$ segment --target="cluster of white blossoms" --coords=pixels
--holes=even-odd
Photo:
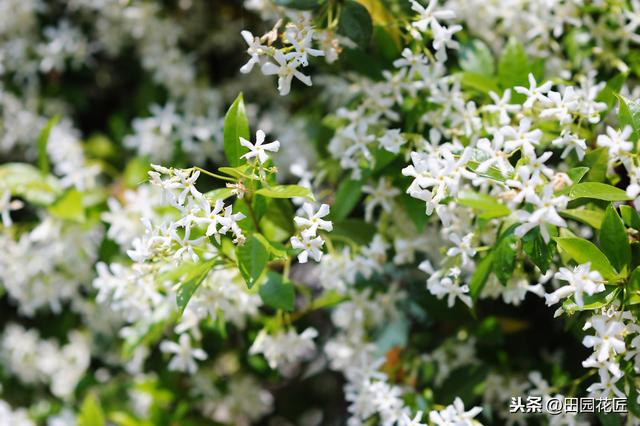
[[[321,218],[328,216],[330,212],[330,207],[326,204],[321,204],[316,210],[313,204],[309,203],[303,203],[302,210],[306,216],[296,216],[294,220],[297,226],[301,229],[300,236],[291,237],[291,244],[293,248],[302,250],[298,255],[298,261],[301,263],[307,263],[309,256],[318,263],[322,259],[323,253],[322,248],[325,242],[322,237],[317,235],[318,231],[321,230],[328,232],[332,231],[333,227],[332,222]]]
[[[563,267],[555,274],[555,278],[563,281],[567,281],[567,285],[562,286],[552,293],[545,295],[547,305],[552,305],[573,294],[576,305],[580,307],[584,306],[583,294],[591,295],[605,290],[602,275],[597,271],[591,271],[591,267],[590,263],[577,266],[572,270]]]
[[[286,331],[281,330],[274,334],[270,334],[264,329],[260,331],[249,350],[249,354],[262,354],[266,359],[270,367],[273,369],[279,368],[284,369],[300,361],[311,358],[315,352],[315,342],[312,340],[318,336],[318,332],[313,328],[308,328],[299,334],[294,329]]]
[[[16,302],[21,313],[27,316],[34,316],[36,312],[43,309],[61,313],[66,303],[74,300],[79,292],[91,278],[93,264],[97,258],[98,246],[102,237],[102,230],[96,227],[87,230],[76,224],[68,223],[50,216],[44,218],[37,227],[16,237],[8,233],[0,233],[0,244],[3,248],[3,255],[0,259],[0,280],[11,299]]]
[[[41,339],[37,331],[32,329],[27,330],[16,324],[9,324],[4,331],[0,345],[0,355],[9,371],[25,384],[43,384],[48,385],[51,392],[56,396],[63,399],[73,399],[73,393],[80,380],[84,378],[90,362],[90,341],[86,334],[76,331],[71,332],[67,337],[68,342],[62,346],[52,339]]]
[[[307,86],[312,86],[311,78],[303,73],[300,69],[309,65],[309,57],[315,57],[324,56],[328,64],[337,60],[340,50],[338,40],[332,32],[315,29],[311,22],[311,15],[304,13],[298,13],[290,18],[280,33],[282,20],[278,21],[272,29],[261,37],[257,37],[247,30],[243,30],[241,34],[248,46],[247,52],[250,56],[250,60],[239,69],[243,73],[250,73],[254,66],[258,66],[263,74],[269,76],[275,74],[278,78],[278,92],[283,96],[289,94],[294,77]],[[283,46],[278,48],[274,45],[279,39]],[[319,49],[313,47],[314,42],[317,42]]]

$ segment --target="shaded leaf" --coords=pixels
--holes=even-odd
[[[601,250],[607,256],[611,263],[617,271],[621,272],[626,268],[630,261],[631,255],[630,246],[624,225],[621,218],[610,203],[605,212],[598,236]]]
[[[275,309],[278,309],[290,312],[294,310],[295,292],[293,284],[283,280],[283,277],[278,273],[271,271],[267,272],[267,281],[260,285],[259,294],[265,304]]]

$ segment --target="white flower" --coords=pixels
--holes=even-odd
[[[516,212],[519,220],[524,222],[516,228],[515,233],[518,237],[522,237],[532,229],[538,227],[543,238],[547,244],[550,240],[550,236],[546,224],[549,224],[561,227],[567,227],[566,222],[558,215],[556,208],[562,209],[566,207],[568,200],[567,196],[561,196],[555,197],[553,194],[553,188],[551,184],[544,187],[543,196],[539,201],[535,202],[535,210],[531,213],[527,211],[523,210]]]
[[[456,233],[450,235],[449,239],[457,246],[449,248],[446,254],[451,257],[455,256],[460,255],[462,259],[462,267],[466,266],[470,263],[470,259],[476,254],[476,250],[471,246],[471,244],[474,234],[470,233],[466,235],[462,238]]]
[[[504,145],[505,151],[509,153],[514,151],[519,148],[522,148],[524,154],[530,157],[535,156],[535,148],[538,144],[542,135],[542,131],[538,129],[531,130],[531,120],[528,118],[524,118],[520,121],[517,129],[511,126],[506,126],[500,129],[500,133],[504,138]]]
[[[633,130],[628,124],[622,131],[618,131],[608,125],[606,132],[606,135],[599,135],[597,139],[597,145],[601,147],[607,147],[608,149],[610,158],[617,157],[622,153],[629,152],[633,149],[633,143],[627,139],[631,136]]]
[[[577,156],[580,161],[582,161],[585,155],[587,148],[585,139],[581,139],[576,135],[565,129],[563,129],[559,137],[553,140],[552,143],[555,146],[564,146],[565,148],[561,155],[561,158],[566,158],[572,150],[575,150]]]
[[[370,195],[366,197],[365,204],[365,220],[369,223],[373,217],[373,211],[379,204],[386,213],[391,213],[392,209],[391,201],[395,197],[400,194],[400,190],[394,187],[390,181],[386,178],[382,178],[378,181],[378,185],[374,187],[370,185],[366,185],[362,187],[363,192]]]
[[[583,293],[590,295],[606,290],[604,284],[602,284],[603,278],[598,271],[591,271],[591,265],[589,261],[588,263],[576,266],[573,270],[563,267],[555,274],[555,278],[561,280],[569,282],[552,293],[545,295],[546,305],[552,305],[559,302],[561,299],[573,294],[577,305],[583,307]]]
[[[296,236],[291,238],[291,244],[294,249],[300,249],[304,250],[298,255],[298,261],[305,264],[308,260],[309,255],[316,261],[320,261],[323,255],[322,248],[324,241],[321,237],[314,237],[315,234],[311,233],[309,229],[301,233],[302,240]]]
[[[308,55],[316,57],[325,55],[324,51],[312,48],[311,45],[314,31],[310,28],[302,39],[297,40],[293,31],[287,31],[285,34],[287,41],[292,44],[295,49],[295,51],[286,55],[287,59],[291,59],[302,66],[308,66]]]
[[[528,78],[530,86],[528,89],[524,87],[520,86],[515,87],[514,90],[519,93],[527,96],[527,100],[524,102],[523,107],[527,109],[531,108],[535,102],[540,102],[546,104],[550,102],[548,98],[544,94],[548,93],[552,86],[552,82],[546,82],[542,85],[538,87],[535,78],[532,73],[529,73]]]
[[[313,328],[307,328],[299,335],[292,329],[286,332],[280,331],[273,335],[269,335],[264,329],[258,334],[249,351],[250,354],[263,354],[272,369],[284,366],[311,357],[315,351],[315,344],[312,340],[318,336],[318,332]]]
[[[440,411],[431,411],[429,414],[429,418],[436,426],[473,426],[475,422],[473,418],[479,414],[483,409],[479,407],[475,407],[468,411],[465,410],[463,401],[458,397],[456,397],[452,405],[447,406],[446,408]]]
[[[310,236],[316,236],[318,228],[329,232],[333,230],[333,226],[331,221],[323,220],[322,218],[327,216],[330,212],[330,207],[326,204],[321,204],[317,211],[314,212],[314,206],[310,203],[304,203],[302,207],[307,216],[306,218],[299,216],[294,217],[294,220],[297,225],[307,230]]]
[[[265,144],[263,144],[265,140],[265,133],[261,130],[256,131],[256,141],[254,145],[249,141],[241,137],[240,138],[240,144],[250,150],[249,152],[241,156],[241,158],[249,159],[252,158],[257,157],[260,163],[263,164],[268,161],[269,157],[265,151],[276,152],[280,149],[280,143],[278,140]]]
[[[240,71],[245,74],[251,72],[255,64],[260,62],[260,57],[264,52],[264,47],[261,43],[259,37],[254,37],[252,33],[248,31],[244,30],[241,31],[241,35],[247,44],[248,46],[247,52],[250,56],[249,61],[240,68]]]
[[[604,315],[592,316],[590,321],[585,324],[584,329],[593,328],[596,334],[595,336],[589,335],[584,337],[583,342],[584,346],[595,349],[595,359],[599,362],[603,362],[617,354],[624,353],[626,348],[622,335],[626,328],[623,323],[614,319],[611,319]]]
[[[454,25],[449,27],[443,26],[435,21],[432,23],[433,39],[433,47],[436,51],[436,59],[441,62],[445,61],[447,57],[446,49],[457,49],[459,45],[457,41],[453,40],[453,34],[463,29],[461,25]]]
[[[11,201],[11,192],[7,190],[2,193],[0,197],[0,215],[4,226],[8,227],[12,226],[13,222],[9,212],[23,208],[24,204],[19,200],[15,200]]]
[[[191,337],[187,334],[181,334],[178,343],[166,340],[160,344],[160,351],[167,353],[174,354],[168,366],[168,370],[187,372],[190,374],[194,374],[198,368],[195,360],[207,360],[207,354],[200,348],[192,348],[191,343]]]
[[[498,96],[494,91],[489,92],[489,95],[494,102],[494,105],[487,105],[482,108],[489,112],[498,114],[500,124],[505,125],[510,123],[511,119],[509,114],[517,112],[521,109],[521,106],[517,104],[509,104],[511,97],[511,89],[506,89],[503,93],[502,97]]]
[[[438,0],[430,0],[426,7],[423,6],[415,0],[411,0],[411,8],[420,15],[412,22],[412,25],[424,33],[428,27],[438,24],[438,20],[445,20],[454,18],[455,14],[453,10],[433,10],[436,8]]]
[[[406,141],[400,133],[402,131],[399,129],[388,129],[385,133],[379,140],[380,145],[386,150],[393,153],[399,153],[400,147],[406,143]]]
[[[281,96],[285,96],[290,92],[290,88],[293,77],[295,77],[308,86],[312,85],[311,79],[296,69],[299,65],[297,61],[289,62],[283,52],[277,49],[274,54],[274,58],[277,63],[267,62],[260,67],[264,75],[278,75],[278,89]]]

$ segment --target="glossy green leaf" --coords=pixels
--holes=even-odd
[[[529,62],[524,48],[520,42],[514,37],[510,38],[499,59],[498,66],[498,76],[501,87],[505,89],[517,86],[528,86],[528,75],[531,70]],[[514,97],[518,94],[513,94]]]
[[[576,237],[557,237],[555,240],[559,248],[564,251],[567,255],[579,264],[591,262],[591,268],[600,272],[605,279],[610,279],[617,278],[617,274],[607,257],[590,241]]]
[[[623,220],[626,226],[633,228],[640,231],[640,216],[635,208],[623,204],[620,208],[620,213]]]
[[[567,174],[574,184],[575,184],[579,183],[582,179],[589,171],[589,167],[575,167],[568,170]]]
[[[600,229],[601,224],[604,217],[604,212],[600,210],[584,209],[567,209],[560,212],[561,216],[575,220],[581,222],[590,226],[596,229]]]
[[[492,92],[499,93],[500,89],[497,84],[495,78],[485,75],[467,71],[460,74],[460,83],[465,87],[473,89],[485,94]]]
[[[212,268],[215,264],[217,260],[213,259],[204,262],[193,264],[180,280],[180,283],[177,290],[176,300],[180,315],[183,313],[193,295],[207,276]]]
[[[310,10],[314,9],[318,7],[322,4],[322,0],[274,0],[275,4],[291,9],[304,10]]]
[[[51,131],[55,125],[59,122],[60,116],[55,116],[50,119],[42,129],[39,134],[37,141],[38,153],[38,165],[40,169],[43,174],[48,174],[50,169],[47,151],[47,146],[49,138]]]
[[[219,188],[206,192],[204,195],[209,202],[214,203],[219,200],[224,200],[234,195],[232,188]]]
[[[480,218],[487,219],[501,217],[510,215],[511,213],[510,209],[505,205],[501,203],[495,198],[489,195],[470,191],[462,191],[456,200],[457,203],[474,209],[480,211]]]
[[[608,201],[626,201],[631,199],[624,190],[615,187],[607,184],[596,182],[583,182],[572,186],[568,196],[572,199],[587,198]]]
[[[268,188],[262,188],[256,191],[256,194],[271,198],[293,198],[297,197],[306,198],[309,200],[313,200],[314,199],[313,195],[309,189],[305,187],[297,185],[279,185]]]
[[[553,258],[553,243],[546,243],[539,230],[535,229],[523,237],[523,243],[522,247],[529,260],[535,265],[544,273],[548,270]]]
[[[106,419],[99,400],[95,393],[89,393],[83,400],[77,419],[77,426],[106,426]]]
[[[627,126],[631,127],[633,131],[630,139],[635,143],[638,139],[640,134],[640,102],[627,99],[621,96],[618,96],[619,106],[618,116],[619,120],[620,128],[623,128]]]
[[[86,217],[83,202],[83,194],[73,188],[65,193],[62,197],[54,202],[48,209],[50,214],[55,217],[64,220],[79,222],[84,222]]]
[[[629,242],[625,227],[621,218],[611,204],[607,208],[605,212],[598,236],[600,247],[603,252],[617,271],[621,272],[629,265],[631,254]]]
[[[278,309],[290,312],[294,310],[295,304],[295,290],[293,284],[284,280],[281,274],[272,271],[268,271],[266,282],[260,285],[259,294],[265,304],[275,309]]]
[[[367,9],[361,4],[354,0],[345,0],[342,6],[337,32],[349,38],[362,48],[366,48],[370,41],[373,29],[372,19]]]
[[[23,163],[7,163],[0,166],[0,189],[3,191],[8,189],[13,196],[19,196],[34,204],[45,205],[52,204],[63,190],[56,179],[50,176],[45,176],[35,167],[29,164]]]
[[[240,157],[249,150],[240,144],[240,136],[250,141],[250,133],[248,120],[246,114],[242,92],[235,100],[227,112],[224,119],[224,127],[223,131],[224,141],[224,150],[228,163],[233,167],[239,166],[241,162]]]
[[[478,298],[487,281],[492,270],[493,263],[494,257],[493,253],[490,253],[477,262],[476,269],[471,277],[469,284],[470,294],[474,302]]]
[[[237,246],[235,252],[238,265],[241,274],[245,280],[249,288],[253,286],[257,280],[261,275],[266,267],[269,259],[269,254],[268,247],[265,246],[262,240],[251,234],[243,245]]]
[[[341,182],[337,189],[334,203],[331,207],[331,218],[337,221],[345,219],[357,204],[362,195],[362,187],[364,183],[363,180],[346,179]]]
[[[460,67],[465,71],[485,76],[491,76],[495,73],[494,59],[492,53],[485,43],[478,39],[474,39],[469,42],[461,45],[458,51],[458,55]]]
[[[625,305],[634,305],[640,303],[640,267],[636,267],[632,272],[624,289],[625,291],[625,297],[624,299]]]
[[[508,281],[510,280],[514,270],[516,256],[515,245],[518,238],[510,232],[509,234],[499,239],[494,249],[493,256],[493,265],[492,269],[496,276],[503,285],[507,285]]]

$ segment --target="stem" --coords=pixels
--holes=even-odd
[[[236,179],[229,177],[210,172],[206,170],[199,167],[192,167],[191,169],[195,170],[200,171],[200,172],[215,178],[229,181],[234,182],[236,182]]]

